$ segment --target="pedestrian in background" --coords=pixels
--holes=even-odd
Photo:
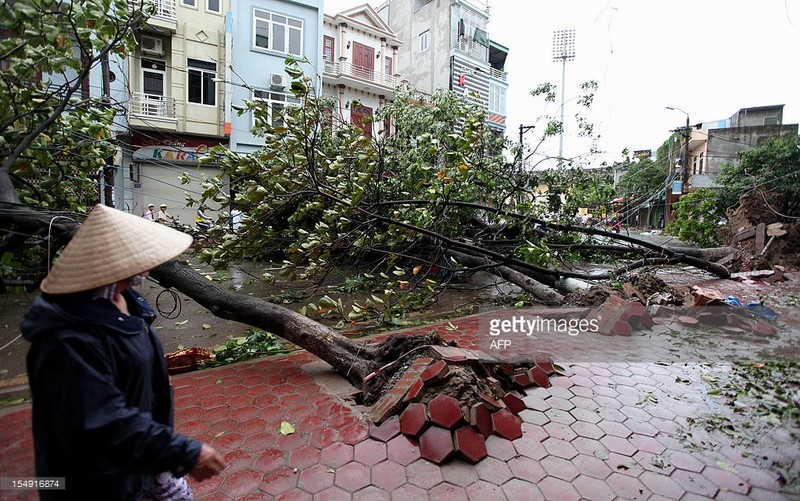
[[[167,204],[161,204],[160,209],[157,215],[157,222],[165,225],[174,224],[175,218],[167,212]]]
[[[224,458],[212,448],[173,431],[173,394],[161,343],[152,325],[156,311],[131,287],[141,282],[151,269],[181,254],[192,242],[191,236],[99,204],[88,216],[40,286],[43,294],[36,298],[22,319],[21,330],[31,345],[26,361],[33,402],[32,411],[36,476],[65,478],[66,490],[42,490],[39,495],[42,501],[53,499],[84,500],[192,500],[191,490],[183,477],[187,474],[200,481],[220,473],[225,466]]]
[[[151,203],[151,204],[148,205],[148,209],[147,210],[143,215],[144,218],[150,221],[155,221],[156,216],[155,211],[155,205]]]

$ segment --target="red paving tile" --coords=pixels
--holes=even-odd
[[[465,425],[457,429],[453,434],[454,446],[457,454],[466,461],[472,463],[476,463],[486,457],[488,453],[485,439],[482,434],[470,425]]]
[[[458,400],[448,395],[438,395],[428,403],[428,411],[430,419],[432,423],[446,429],[455,429],[463,420],[461,406]]]
[[[438,465],[442,464],[449,460],[455,453],[455,449],[453,437],[451,430],[435,426],[431,426],[419,437],[419,446],[421,457]]]
[[[491,414],[492,424],[492,428],[494,433],[508,440],[513,440],[522,436],[522,430],[521,425],[517,417],[509,411],[504,408]]]
[[[695,451],[685,448],[677,433],[687,424],[684,418],[707,410],[705,397],[687,385],[674,383],[676,376],[687,374],[688,368],[644,364],[572,364],[567,376],[553,376],[550,388],[529,388],[522,397],[489,402],[492,407],[508,409],[493,413],[482,403],[488,423],[495,421],[512,423],[514,441],[490,433],[487,441],[469,426],[456,432],[478,437],[488,456],[474,465],[457,458],[439,466],[422,458],[420,442],[400,434],[401,421],[397,416],[378,428],[361,417],[364,409],[351,406],[346,395],[331,395],[304,368],[316,359],[308,354],[298,354],[175,376],[177,430],[216,445],[231,465],[221,476],[199,484],[190,480],[198,500],[236,499],[352,499],[356,500],[477,499],[614,499],[697,499],[701,498],[736,499],[794,499],[797,492],[780,493],[779,474],[756,466],[755,461],[717,436],[722,445],[714,451]],[[29,431],[30,406],[0,411],[0,470],[6,475],[31,475],[33,461]],[[458,337],[465,346],[477,346],[477,317],[459,320],[459,332],[437,329],[443,336]],[[276,430],[283,419],[293,423],[298,432],[283,436]],[[660,403],[638,405],[642,392],[655,392]],[[788,437],[782,454],[790,458],[797,445]],[[36,499],[32,496],[11,494],[14,501]],[[451,440],[451,431],[437,427],[444,434]],[[734,471],[719,466],[730,463]]]

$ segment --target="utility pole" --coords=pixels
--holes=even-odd
[[[689,155],[690,157],[689,145],[691,134],[691,130],[689,122],[689,116],[687,112],[686,117],[686,124],[683,132],[684,144],[682,174],[682,193],[688,193],[689,165]]]
[[[685,125],[682,129],[683,142],[681,163],[682,161],[681,179],[682,183],[681,190],[682,193],[688,193],[689,165],[689,145],[691,134],[690,120],[688,112],[673,106],[667,106],[666,109],[680,112],[685,114],[686,120]]]
[[[115,182],[116,168],[114,164],[114,156],[113,154],[105,158],[105,165],[103,168],[103,198],[102,203],[107,206],[114,207],[113,196],[114,186]],[[107,51],[101,55],[102,89],[102,97],[103,107],[107,108],[110,107],[110,72],[109,57]]]
[[[564,124],[565,102],[565,86],[566,62],[574,59],[576,54],[575,49],[575,29],[562,29],[564,30],[555,31],[553,37],[553,62],[562,61],[561,101],[560,112],[561,132],[559,136],[559,164],[563,163],[563,146]]]
[[[523,168],[523,164],[524,146],[523,137],[524,133],[535,128],[535,126],[529,125],[524,125],[520,124],[519,127],[519,144],[520,142],[518,157],[518,163],[520,171],[521,172]]]

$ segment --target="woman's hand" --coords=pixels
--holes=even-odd
[[[217,475],[227,467],[224,458],[214,449],[206,444],[202,444],[201,451],[196,464],[193,469],[189,471],[189,475],[195,480],[201,482],[213,476]]]

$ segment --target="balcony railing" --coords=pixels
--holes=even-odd
[[[396,87],[399,82],[398,78],[392,75],[385,74],[379,71],[372,70],[359,66],[354,65],[348,62],[337,62],[339,63],[325,61],[325,74],[336,76],[347,76],[355,78],[359,80],[366,81],[392,88]]]
[[[489,71],[491,76],[496,79],[498,80],[505,81],[507,80],[507,74],[505,71],[499,70],[495,68],[490,68]]]
[[[153,95],[149,94],[135,92],[131,94],[129,106],[129,111],[131,118],[139,118],[176,119],[176,101],[174,97]]]
[[[151,13],[151,18],[159,19],[173,22],[177,22],[176,9],[176,0],[129,0],[127,4],[137,9],[143,6],[145,13]]]

